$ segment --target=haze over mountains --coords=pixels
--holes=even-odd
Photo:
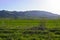
[[[21,11],[20,12],[14,11],[9,11],[4,10],[0,11],[0,18],[13,18],[17,19],[15,18],[26,19],[37,19],[44,18],[53,19],[60,18],[60,15],[54,14],[49,12],[43,11],[35,11],[37,10],[33,11],[35,10],[31,11],[23,11],[25,12]]]

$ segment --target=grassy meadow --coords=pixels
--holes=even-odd
[[[60,40],[60,19],[0,19],[0,40]],[[41,27],[41,28],[40,27]],[[40,28],[40,29],[39,29]]]

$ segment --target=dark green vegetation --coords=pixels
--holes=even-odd
[[[0,19],[0,40],[60,40],[60,19],[49,19],[51,20],[47,19],[43,19],[39,20],[38,19],[34,20],[33,19],[29,20],[24,19],[26,20],[20,19]]]

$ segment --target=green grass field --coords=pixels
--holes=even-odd
[[[39,25],[39,20],[25,20],[27,19],[23,20],[18,19],[14,20],[14,19],[11,20],[7,19],[9,20],[5,19],[4,20],[0,20],[0,27],[11,28],[23,28],[21,29],[31,27]]]
[[[26,20],[20,19],[0,19],[0,40],[60,40],[60,19],[53,19],[55,20],[49,19],[51,20],[47,19],[45,19],[39,20],[41,19],[37,20],[39,19],[33,20],[34,19],[29,20],[25,19]],[[40,25],[45,25],[43,26],[47,29],[43,30],[32,30],[29,28],[40,27]],[[28,29],[29,29],[29,30],[28,31]]]

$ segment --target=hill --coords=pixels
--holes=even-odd
[[[25,12],[21,11],[20,12],[14,11],[9,11],[4,10],[0,11],[0,18],[13,18],[17,19],[15,18],[26,19],[37,19],[44,18],[53,19],[60,18],[60,15],[54,14],[49,12],[43,11],[33,11],[35,10],[31,11],[23,11]]]

